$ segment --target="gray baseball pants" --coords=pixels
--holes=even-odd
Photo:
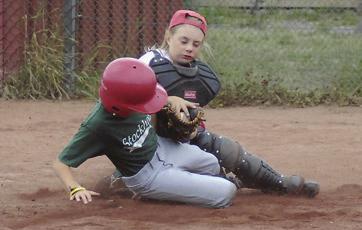
[[[220,208],[229,206],[236,193],[237,188],[233,183],[219,176],[220,171],[220,167],[216,157],[209,153],[202,151],[199,147],[185,143],[176,143],[171,140],[166,138],[158,137],[158,147],[152,160],[143,167],[137,174],[130,177],[121,177],[128,188],[138,196],[152,199],[174,201],[203,206],[207,207]]]

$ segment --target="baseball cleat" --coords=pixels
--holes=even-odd
[[[314,181],[306,180],[305,181],[303,177],[292,175],[294,176],[287,177],[285,178],[284,183],[284,184],[287,189],[287,194],[295,195],[300,196],[305,196],[311,198],[315,197],[319,192],[320,188],[319,183],[318,183]]]
[[[318,182],[314,181],[305,181],[305,182],[302,189],[301,194],[306,196],[310,198],[312,198],[319,194],[320,188],[320,186]]]
[[[292,175],[294,176],[285,177],[283,183],[283,185],[286,189],[286,194],[292,194],[296,195],[300,193],[302,191],[304,183],[304,178],[300,176]]]

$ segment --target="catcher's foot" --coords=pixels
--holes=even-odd
[[[303,190],[302,188],[301,194],[310,198],[312,198],[319,194],[320,188],[320,186],[318,182],[314,181],[305,181],[304,185],[303,186]]]
[[[304,183],[304,178],[300,176],[293,175],[293,176],[288,177],[284,177],[283,183],[283,187],[287,188],[286,189],[286,194],[291,194],[296,195],[300,193],[302,191]]]
[[[114,195],[127,192],[129,191],[128,189],[120,177],[116,177],[113,175],[109,175],[111,176],[107,176],[98,181],[94,189],[94,191],[98,192],[100,193],[102,197],[106,198],[112,195]]]
[[[284,183],[287,189],[287,194],[290,194],[300,196],[305,196],[311,198],[315,197],[319,192],[320,187],[318,183],[314,181],[308,181],[310,180],[305,181],[303,177],[293,175],[295,176],[286,177],[284,181]]]

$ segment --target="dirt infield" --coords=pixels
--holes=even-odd
[[[277,169],[286,174],[296,173],[319,181],[321,185],[321,194],[314,199],[266,195],[254,190],[240,190],[232,206],[225,209],[208,209],[173,203],[136,200],[130,199],[128,195],[120,195],[105,199],[96,198],[92,203],[85,205],[67,200],[67,195],[52,169],[51,164],[53,160],[76,131],[94,103],[79,101],[63,102],[17,102],[0,100],[0,211],[0,229],[195,229],[345,229],[362,229],[362,107],[316,107],[312,108],[248,107],[206,110],[207,128],[217,133],[232,137],[246,147],[246,149],[262,157]],[[88,161],[74,172],[78,180],[87,188],[93,188],[98,180],[114,171],[111,164],[104,156]]]

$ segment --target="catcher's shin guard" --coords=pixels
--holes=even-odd
[[[264,161],[252,154],[243,151],[242,153],[241,151],[242,159],[238,164],[238,166],[234,172],[247,188],[255,188],[260,189],[265,192],[277,192],[283,194],[289,193],[298,194],[302,190],[304,182],[304,178],[299,176],[295,176],[285,177],[276,171]]]
[[[259,189],[265,192],[277,192],[281,194],[302,194],[313,198],[319,191],[319,187],[318,183],[311,181],[305,182],[303,177],[299,176],[295,176],[285,177],[276,171],[264,161],[256,156],[245,151],[240,144],[228,138],[216,135],[209,132],[201,132],[192,140],[191,144],[195,144],[205,151],[211,153],[217,157],[221,166],[228,172],[233,172],[237,178],[241,181],[242,187]]]

